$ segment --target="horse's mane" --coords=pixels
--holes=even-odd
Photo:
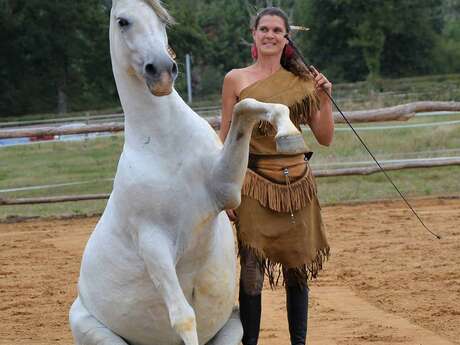
[[[145,2],[150,6],[152,7],[152,8],[160,19],[167,25],[171,25],[175,24],[175,20],[174,19],[162,5],[161,1],[157,0],[142,0]]]

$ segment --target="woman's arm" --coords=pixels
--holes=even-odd
[[[220,129],[219,136],[222,142],[224,142],[227,135],[228,134],[232,119],[234,105],[237,103],[236,86],[236,81],[234,69],[225,76],[222,89],[222,100],[221,121],[221,125]]]
[[[315,87],[317,91],[320,102],[320,110],[313,114],[311,116],[309,125],[313,133],[319,144],[328,146],[332,143],[334,131],[334,122],[332,112],[332,103],[327,94],[331,95],[332,91],[332,85],[323,74],[319,73],[312,65],[311,68],[315,78]]]

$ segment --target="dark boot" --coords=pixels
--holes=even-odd
[[[307,326],[308,306],[308,287],[295,285],[286,287],[286,299],[287,311],[291,344],[294,345],[305,345],[306,343]]]
[[[243,332],[242,345],[257,345],[259,334],[260,329],[261,311],[261,294],[255,295],[250,295],[245,292],[240,284],[239,296],[240,314],[241,321],[243,328]]]

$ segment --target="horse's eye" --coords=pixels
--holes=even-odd
[[[123,28],[129,26],[130,22],[129,24],[129,21],[123,18],[120,18],[117,20],[120,27]]]

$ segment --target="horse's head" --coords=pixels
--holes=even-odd
[[[113,0],[110,22],[110,42],[112,61],[114,72],[125,72],[145,81],[150,91],[156,96],[163,96],[171,93],[177,73],[177,65],[168,53],[168,41],[166,33],[166,26],[172,23],[173,19],[157,0]]]

